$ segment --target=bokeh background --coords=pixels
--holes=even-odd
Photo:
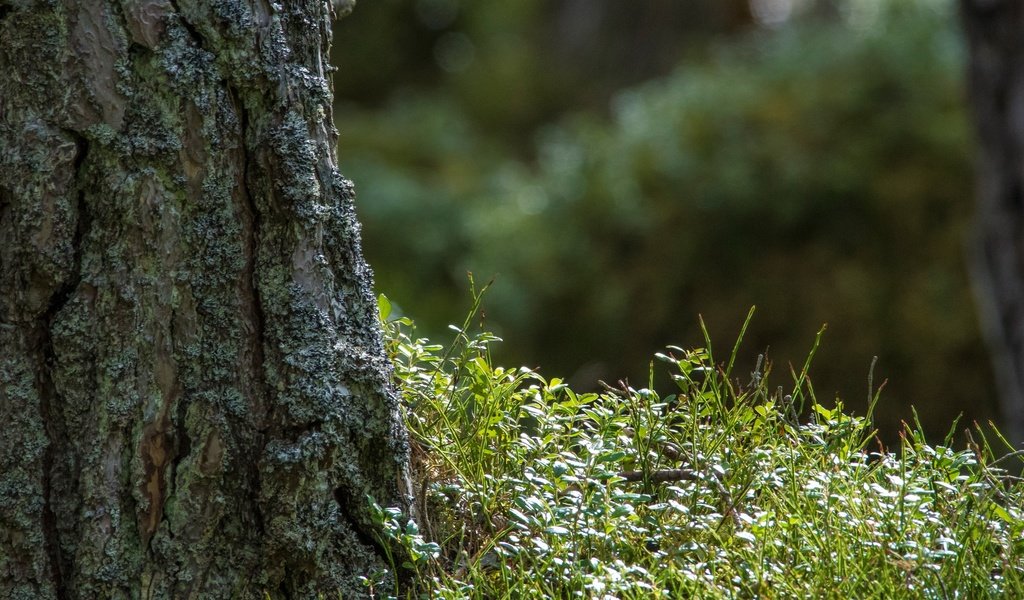
[[[935,0],[360,0],[353,13],[335,26],[336,108],[341,170],[356,183],[365,252],[376,273],[377,287],[428,336],[445,340],[449,323],[460,322],[469,306],[467,271],[480,283],[495,279],[484,301],[487,327],[506,339],[495,351],[503,364],[525,364],[584,388],[623,378],[645,385],[651,356],[666,345],[703,346],[697,315],[703,315],[719,355],[727,355],[750,306],[758,308],[740,352],[742,375],[766,349],[778,383],[786,383],[790,363],[799,370],[821,325],[829,324],[811,371],[816,396],[825,403],[836,397],[863,414],[872,357],[878,356],[874,382],[888,380],[875,416],[889,440],[915,406],[926,432],[941,439],[958,415],[983,423],[997,414],[991,369],[979,331],[964,251],[973,205],[972,142],[964,93],[965,52],[953,2]]]

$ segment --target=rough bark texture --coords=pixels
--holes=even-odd
[[[961,0],[960,7],[970,53],[969,84],[978,141],[978,183],[975,239],[972,248],[972,273],[984,331],[990,347],[1000,396],[1004,433],[1017,445],[1024,443],[1024,3],[1019,0]]]
[[[289,598],[359,596],[358,576],[383,566],[364,503],[367,493],[387,503],[404,502],[405,442],[378,329],[368,270],[361,257],[351,186],[336,170],[327,51],[333,14],[324,0],[0,0],[0,423],[0,597],[12,599],[183,598]]]

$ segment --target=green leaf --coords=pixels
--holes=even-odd
[[[390,315],[392,311],[392,303],[383,293],[378,295],[377,301],[378,299],[379,316],[382,321],[387,321],[387,319]]]
[[[626,452],[619,450],[599,456],[596,461],[598,464],[606,462],[612,462],[620,460],[626,456]]]
[[[813,406],[813,410],[827,420],[831,420],[833,417],[833,411],[830,410],[819,404],[815,403]]]

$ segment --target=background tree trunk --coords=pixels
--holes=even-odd
[[[384,503],[404,502],[406,445],[377,324],[369,271],[362,260],[351,185],[336,171],[329,71],[331,4],[322,1],[77,0],[0,0],[0,422],[0,598],[84,598],[288,598],[359,594],[357,577],[384,565],[365,509],[367,493]]]
[[[961,0],[961,12],[970,53],[969,85],[978,140],[976,232],[972,248],[972,272],[983,328],[991,351],[1002,408],[1004,433],[1016,445],[1024,444],[1024,3],[1019,0]]]

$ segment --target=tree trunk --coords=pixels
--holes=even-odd
[[[1019,0],[961,0],[960,6],[970,54],[969,85],[978,142],[978,174],[975,234],[971,250],[972,273],[982,324],[991,352],[1000,398],[1004,434],[1016,445],[1024,444],[1024,3]]]
[[[406,444],[377,323],[369,271],[362,259],[351,184],[337,172],[328,51],[333,14],[327,1],[305,0],[284,3],[234,0],[0,0],[0,423],[0,597],[16,599],[181,598],[311,598],[361,595],[358,578],[385,566],[367,511],[366,495],[390,504],[405,502]]]

